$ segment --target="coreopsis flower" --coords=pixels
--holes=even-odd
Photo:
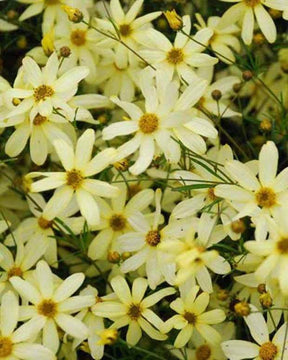
[[[176,278],[176,284],[182,284],[187,283],[188,280],[197,281],[202,290],[210,293],[213,291],[211,275],[208,270],[209,268],[213,273],[220,274],[227,274],[231,269],[229,262],[223,257],[219,255],[218,251],[209,249],[214,244],[223,239],[222,231],[220,231],[220,238],[217,226],[213,232],[214,226],[214,221],[209,220],[209,214],[203,214],[202,217],[201,222],[194,218],[189,218],[186,220],[190,226],[183,232],[182,236],[171,238],[161,244],[160,249],[170,255],[165,261],[173,261],[176,263],[178,270]]]
[[[149,286],[154,290],[164,279],[170,284],[174,284],[175,278],[175,265],[174,261],[167,261],[165,252],[161,249],[160,244],[168,238],[179,235],[183,230],[181,226],[177,223],[165,226],[160,230],[160,226],[162,222],[161,211],[161,192],[158,188],[155,193],[155,201],[156,209],[154,215],[153,223],[141,213],[135,214],[134,218],[131,222],[131,226],[134,231],[129,232],[119,237],[118,241],[120,250],[123,252],[133,252],[133,255],[123,262],[120,267],[121,271],[125,273],[136,270],[144,264]]]
[[[221,21],[219,25],[220,27],[224,28],[233,23],[240,21],[243,22],[241,26],[242,30],[241,36],[245,44],[251,44],[253,37],[253,33],[255,21],[255,16],[260,29],[265,37],[269,43],[275,42],[277,35],[277,30],[272,18],[268,12],[263,5],[273,9],[283,10],[287,5],[285,0],[224,0],[220,1],[237,2],[237,3],[227,10],[222,17]]]
[[[31,192],[40,192],[53,189],[57,189],[52,197],[48,202],[44,210],[46,215],[46,220],[52,220],[66,208],[75,194],[82,216],[87,220],[89,225],[97,225],[100,220],[100,212],[95,197],[105,197],[112,198],[118,195],[119,189],[103,181],[89,178],[103,170],[112,162],[115,152],[113,148],[107,148],[100,152],[91,159],[93,148],[95,141],[95,133],[92,129],[88,129],[78,139],[75,151],[71,145],[62,140],[55,140],[54,147],[66,172],[31,173],[30,176],[35,177],[44,176],[44,178],[35,182],[31,185]]]
[[[164,72],[168,79],[172,80],[175,73],[179,79],[183,78],[186,82],[190,83],[194,81],[196,76],[195,68],[214,66],[218,61],[218,59],[207,54],[203,54],[203,52],[206,48],[210,39],[213,35],[213,31],[207,28],[197,32],[193,37],[195,42],[181,32],[177,33],[174,43],[172,44],[165,35],[153,29],[147,30],[145,46],[149,49],[140,50],[140,54],[158,70]],[[191,28],[191,20],[189,15],[183,17],[183,29],[189,36]]]
[[[127,112],[131,120],[127,120],[109,125],[103,131],[103,140],[110,140],[117,136],[126,135],[135,133],[135,136],[117,149],[118,154],[115,160],[121,160],[139,149],[139,156],[134,164],[129,169],[132,174],[137,175],[145,171],[151,163],[156,153],[164,153],[167,160],[176,163],[180,160],[180,146],[172,137],[178,139],[187,147],[194,152],[202,154],[206,151],[206,144],[202,136],[213,138],[217,138],[217,131],[209,121],[196,116],[191,109],[201,97],[205,90],[207,85],[206,81],[198,79],[192,84],[179,96],[179,86],[174,82],[169,82],[165,73],[157,83],[157,87],[153,86],[152,79],[153,73],[149,73],[149,70],[145,70],[141,77],[141,89],[145,99],[145,112],[139,107],[132,103],[125,102],[113,97],[111,100]]]
[[[137,17],[145,0],[136,0],[125,15],[124,11],[119,0],[110,0],[110,8],[112,21],[105,19],[96,18],[96,26],[101,29],[113,35],[117,38],[119,37],[131,48],[135,51],[137,51],[144,38],[146,37],[147,30],[151,25],[151,21],[152,21],[161,15],[161,11],[152,12],[140,17]],[[105,47],[109,47],[115,49],[116,57],[119,61],[119,65],[121,60],[121,64],[120,68],[126,67],[128,63],[133,64],[139,62],[139,58],[137,57],[122,44],[114,40],[108,41],[105,38]]]
[[[200,288],[198,286],[194,286],[191,290],[182,292],[181,296],[172,302],[170,306],[177,314],[168,319],[161,328],[163,332],[168,332],[173,328],[180,330],[175,340],[174,345],[176,348],[180,348],[186,345],[193,336],[194,329],[201,334],[204,339],[210,343],[215,344],[220,343],[221,339],[221,335],[212,327],[210,325],[218,324],[224,321],[226,316],[223,310],[216,309],[206,312],[205,311],[209,303],[209,293],[203,292],[197,296]]]
[[[35,265],[44,254],[48,246],[48,242],[39,242],[38,239],[34,239],[32,238],[24,245],[21,238],[17,237],[14,237],[15,243],[12,245],[16,246],[16,252],[15,256],[4,244],[0,244],[0,252],[4,259],[1,258],[0,271],[1,276],[0,281],[0,289],[1,293],[10,289],[11,289],[11,285],[10,280],[13,276],[17,276],[25,278],[27,274]]]
[[[37,334],[37,329],[30,327],[25,324],[22,325],[16,329],[17,325],[19,321],[20,309],[17,296],[11,291],[8,291],[2,298],[0,311],[1,315],[0,328],[0,355],[1,359],[6,360],[14,359],[17,360],[33,360],[37,358],[45,360],[56,360],[56,357],[52,351],[45,347],[39,344],[33,343],[33,339]]]
[[[126,339],[129,345],[136,345],[141,338],[142,334],[142,329],[150,338],[160,341],[164,340],[168,337],[156,329],[163,325],[163,321],[149,308],[165,297],[175,293],[175,289],[171,287],[160,290],[144,298],[148,283],[146,279],[139,277],[134,280],[131,291],[125,279],[121,276],[116,276],[111,281],[111,286],[118,297],[118,301],[107,301],[98,303],[92,307],[95,315],[105,317],[110,319],[115,322],[110,327],[116,329],[121,328],[128,325],[128,329]]]
[[[272,217],[277,217],[279,212],[284,207],[287,202],[288,192],[288,170],[287,168],[277,175],[278,159],[278,151],[275,144],[269,140],[262,148],[259,155],[259,163],[258,168],[259,172],[258,179],[249,166],[236,160],[228,161],[225,165],[225,169],[231,177],[237,184],[229,184],[217,185],[214,192],[216,196],[223,198],[233,207],[238,211],[238,215],[232,220],[236,220],[245,216],[250,216],[256,227],[256,239],[265,238],[268,230],[268,219]]]
[[[64,58],[61,66],[60,73],[61,74],[78,65],[83,66],[87,66],[89,69],[89,73],[85,79],[86,82],[93,83],[97,80],[97,76],[96,65],[98,61],[97,42],[99,42],[99,37],[96,32],[87,25],[83,23],[75,24],[72,23],[68,20],[61,20],[55,27],[55,46],[61,56],[61,48],[69,47],[70,51],[70,55]],[[88,18],[88,12],[86,17]]]
[[[14,276],[10,280],[13,286],[22,298],[30,302],[29,309],[24,316],[26,320],[31,319],[25,324],[30,325],[35,332],[43,331],[43,344],[54,352],[57,352],[59,345],[59,335],[57,330],[57,326],[72,337],[84,340],[88,335],[87,327],[78,319],[70,315],[90,306],[94,303],[94,297],[89,295],[81,296],[70,296],[77,291],[84,281],[85,276],[81,273],[77,273],[70,276],[60,283],[57,283],[51,270],[46,262],[42,260],[36,266],[34,281],[24,280],[18,276]]]
[[[265,283],[270,278],[274,278],[278,279],[280,288],[283,294],[286,296],[288,295],[288,286],[286,276],[287,276],[288,262],[288,230],[286,217],[282,211],[278,216],[276,221],[269,221],[270,233],[268,240],[260,241],[249,241],[245,242],[245,248],[254,255],[264,257],[263,261],[260,263],[255,272],[255,276],[259,283]]]
[[[128,201],[127,202],[128,192],[126,184],[115,184],[119,189],[119,196],[111,200],[111,206],[104,200],[98,201],[101,209],[101,221],[99,226],[96,228],[100,230],[89,246],[88,251],[88,256],[93,260],[102,258],[107,259],[107,255],[108,251],[118,251],[119,249],[118,241],[119,236],[131,231],[135,220],[138,216],[138,214],[147,209],[154,197],[154,193],[152,189],[146,189],[139,192]]]
[[[216,16],[212,16],[207,19],[207,24],[199,13],[195,15],[198,22],[198,24],[195,24],[198,30],[208,28],[213,31],[213,36],[209,39],[209,44],[214,52],[215,50],[215,56],[219,57],[219,59],[225,63],[230,64],[235,61],[235,56],[233,52],[239,53],[241,49],[240,41],[237,36],[241,29],[235,24],[230,24],[223,28],[220,27],[221,22],[221,18]]]
[[[104,349],[105,345],[109,345],[109,334],[110,336],[110,346],[113,342],[113,338],[117,340],[117,329],[105,329],[104,322],[103,318],[95,315],[92,311],[92,307],[98,303],[105,301],[109,301],[117,299],[117,296],[113,293],[100,297],[97,289],[91,286],[87,286],[87,287],[79,293],[83,296],[90,295],[94,296],[94,303],[89,308],[85,308],[79,312],[76,316],[79,319],[87,326],[89,332],[87,340],[88,344],[88,348],[89,352],[94,359],[98,360],[102,358],[104,354]],[[73,348],[76,348],[81,343],[81,339],[74,339],[73,344]]]
[[[255,313],[243,318],[244,319],[249,328],[251,335],[255,342],[251,342],[242,340],[232,340],[226,341],[221,344],[223,351],[228,358],[232,360],[251,359],[257,359],[266,360],[286,358],[287,356],[287,350],[288,342],[286,334],[288,326],[286,322],[278,329],[271,340],[270,340],[268,328],[262,313],[258,312],[257,308],[253,307]]]
[[[41,69],[31,57],[25,57],[23,60],[23,66],[18,75],[12,88],[5,93],[6,101],[11,106],[16,103],[12,108],[1,116],[1,121],[13,118],[29,112],[29,116],[31,123],[39,115],[42,117],[49,117],[53,112],[71,121],[75,118],[75,111],[68,103],[73,97],[77,91],[78,87],[78,83],[88,75],[89,69],[84,66],[74,67],[58,78],[58,74],[60,63],[55,52],[49,58],[45,67]],[[13,125],[18,124],[15,118]],[[16,98],[19,102],[14,102]]]
[[[41,243],[45,244],[46,248],[44,254],[44,258],[51,267],[58,267],[57,254],[57,243],[55,235],[55,230],[60,228],[64,233],[68,231],[58,223],[56,224],[51,220],[47,220],[45,211],[46,203],[43,197],[39,194],[29,194],[29,197],[27,201],[30,210],[35,217],[29,217],[23,220],[15,230],[5,238],[5,245],[12,246],[14,245],[14,238],[20,239],[24,244],[29,242],[30,240],[37,241],[41,250]],[[74,234],[78,234],[83,230],[85,219],[81,216],[72,216],[79,211],[75,198],[63,212],[58,215],[58,217]]]
[[[178,31],[182,29],[183,27],[183,22],[181,16],[178,15],[175,9],[171,10],[173,11],[166,11],[164,12],[164,16],[165,16],[168,22],[171,29],[175,31]]]
[[[110,49],[106,49],[97,65],[98,72],[97,77],[97,83],[102,90],[104,95],[108,97],[113,96],[118,96],[121,100],[130,102],[134,100],[136,91],[138,87],[140,73],[142,69],[138,63],[132,66],[133,65],[122,64],[122,59],[117,58],[114,50]]]

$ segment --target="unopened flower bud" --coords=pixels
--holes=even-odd
[[[221,91],[216,89],[214,90],[213,90],[211,94],[212,98],[216,101],[219,101],[221,99],[222,95]]]
[[[123,159],[119,161],[113,164],[113,165],[117,170],[122,171],[126,171],[128,169],[129,165],[128,161],[127,159]]]
[[[25,36],[20,36],[16,43],[18,48],[23,49],[25,49],[27,46],[27,40]]]
[[[80,23],[83,19],[83,13],[77,8],[71,7],[67,5],[62,5],[62,9],[65,11],[68,16],[68,18],[71,22],[76,23]]]
[[[259,298],[259,300],[261,304],[264,308],[268,308],[272,306],[273,302],[273,301],[270,294],[267,292],[262,294],[261,294]]]
[[[97,120],[98,120],[100,124],[106,124],[108,120],[108,118],[106,114],[101,114],[103,115],[98,116]]]
[[[262,33],[258,33],[254,35],[253,38],[253,42],[257,45],[263,45],[261,44],[265,43],[265,38]]]
[[[99,345],[112,345],[117,341],[118,337],[118,333],[117,329],[105,329],[99,333],[100,339],[97,343]]]
[[[227,300],[229,296],[229,292],[225,289],[221,289],[218,291],[217,292],[216,296],[218,300],[223,301]]]
[[[168,22],[171,29],[175,31],[178,31],[182,29],[183,27],[183,22],[181,16],[177,14],[176,10],[174,9],[171,11],[166,11],[164,12],[164,16],[165,16]]]
[[[233,90],[236,94],[237,93],[241,90],[242,86],[242,83],[237,83],[233,85]]]
[[[249,70],[247,70],[242,73],[242,77],[244,81],[250,81],[253,77],[253,73]]]
[[[260,130],[264,131],[265,132],[270,132],[272,128],[272,124],[270,120],[266,119],[265,119],[261,121],[259,126]]]
[[[122,255],[122,260],[125,260],[129,258],[129,256],[130,258],[132,254],[130,253],[132,252],[123,252]]]
[[[7,18],[10,20],[12,20],[18,17],[18,12],[16,12],[16,11],[12,9],[8,11],[7,14]]]
[[[71,54],[71,50],[68,46],[64,46],[60,48],[60,56],[64,58],[68,58]]]
[[[243,317],[249,315],[251,311],[248,303],[244,301],[240,301],[234,305],[234,310],[236,314]]]
[[[231,230],[237,234],[242,234],[246,229],[246,227],[244,221],[242,219],[238,219],[238,220],[232,222],[231,225]]]
[[[258,285],[257,290],[260,294],[266,293],[266,287],[264,283],[262,283]]]
[[[110,251],[107,256],[107,260],[112,263],[115,264],[119,263],[120,259],[121,258],[119,253],[115,251],[111,252],[113,251]]]
[[[49,32],[43,37],[43,38],[41,42],[42,47],[45,54],[49,57],[54,51],[54,32],[53,30]]]

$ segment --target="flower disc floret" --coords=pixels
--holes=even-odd
[[[13,344],[9,337],[1,337],[0,340],[0,358],[5,358],[9,356],[12,352]]]
[[[40,86],[34,89],[34,98],[36,102],[40,102],[42,100],[46,100],[46,98],[51,97],[54,95],[54,91],[52,87],[47,85],[40,85]]]
[[[209,345],[205,344],[203,345],[202,345],[197,348],[195,353],[196,357],[197,360],[208,360],[210,358],[211,354],[211,349]]]
[[[130,25],[131,24],[121,24],[119,27],[119,31],[121,35],[121,36],[126,37],[127,37],[132,34],[132,29]]]
[[[76,169],[72,169],[72,170],[67,172],[66,175],[66,181],[67,185],[71,186],[75,190],[80,187],[82,182],[84,178],[82,175],[81,171],[80,171]]]
[[[158,129],[159,123],[159,119],[157,115],[152,113],[147,113],[143,115],[142,115],[140,119],[139,120],[139,127],[141,131],[145,134],[150,134],[154,132]]]
[[[244,1],[246,5],[246,6],[253,7],[257,6],[257,5],[261,4],[261,0],[244,0]]]
[[[279,252],[279,253],[284,254],[288,254],[288,238],[282,238],[281,240],[277,242],[277,248]]]
[[[182,49],[180,48],[173,48],[168,52],[167,57],[167,59],[168,63],[173,64],[175,65],[180,63],[183,62],[184,58],[184,54]]]
[[[161,241],[161,236],[159,232],[160,231],[155,230],[151,230],[146,234],[146,238],[145,239],[147,244],[153,247],[156,247]]]
[[[71,38],[72,43],[77,46],[81,46],[85,45],[86,41],[86,34],[87,32],[85,30],[77,29],[73,31],[72,31],[70,39]]]
[[[261,188],[256,193],[256,201],[258,205],[259,206],[265,208],[270,208],[276,204],[276,194],[273,189],[267,187],[263,187]]]
[[[259,351],[259,357],[263,360],[273,360],[276,356],[278,352],[276,345],[269,341],[270,342],[263,343],[260,348]]]
[[[110,227],[115,231],[120,231],[124,229],[126,225],[127,221],[125,217],[123,215],[119,214],[116,214],[112,215],[109,221]]]
[[[56,315],[57,311],[57,304],[51,299],[44,299],[38,304],[37,309],[39,314],[42,315],[43,315],[49,318],[53,318]]]
[[[127,314],[132,320],[136,320],[141,317],[142,311],[140,304],[134,304],[134,303],[130,305]]]

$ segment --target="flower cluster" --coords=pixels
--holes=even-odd
[[[0,6],[0,138],[0,360],[154,359],[207,360],[283,360],[288,359],[288,223],[288,38],[287,34],[288,0],[213,0],[167,0],[163,1],[141,0],[16,0]]]

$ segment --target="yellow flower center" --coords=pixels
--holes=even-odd
[[[276,357],[278,350],[276,346],[271,342],[266,342],[261,345],[259,352],[259,357],[263,360],[272,360]]]
[[[196,357],[197,360],[208,360],[211,355],[211,349],[207,344],[203,344],[205,345],[202,345],[197,348],[195,353]]]
[[[151,230],[146,234],[146,238],[145,239],[147,244],[153,247],[155,247],[159,244],[161,240],[161,236],[159,232],[156,230]]]
[[[288,238],[282,238],[281,240],[277,242],[277,248],[279,252],[279,253],[284,254],[288,254]]]
[[[38,126],[44,123],[45,121],[46,123],[47,117],[45,117],[39,114],[38,114],[34,117],[33,121],[33,125]]]
[[[128,24],[121,24],[119,27],[119,31],[121,35],[121,36],[126,37],[127,37],[132,34],[132,29],[130,25]]]
[[[74,190],[75,190],[80,187],[82,182],[84,178],[79,170],[75,169],[72,169],[66,173],[66,181],[67,185],[71,186]]]
[[[256,201],[258,205],[258,206],[262,207],[267,208],[273,207],[276,203],[276,194],[273,189],[266,187],[262,187],[261,189],[257,191],[255,195],[256,197]]]
[[[185,320],[187,320],[188,323],[194,325],[195,325],[197,320],[197,316],[194,313],[188,312],[185,311],[184,315],[183,316]]]
[[[175,65],[180,63],[183,62],[184,58],[184,54],[182,50],[183,49],[177,48],[172,48],[168,53],[166,58],[168,62],[169,63]]]
[[[249,7],[254,7],[261,3],[261,0],[244,0],[245,5]]]
[[[52,227],[53,221],[50,221],[41,216],[41,217],[38,218],[38,224],[41,229],[45,229],[44,230]]]
[[[111,228],[115,231],[120,231],[124,229],[126,225],[127,222],[125,217],[121,214],[115,214],[110,218],[109,223]]]
[[[8,279],[9,279],[14,276],[17,276],[22,277],[23,273],[22,269],[20,267],[14,266],[16,267],[13,267],[9,270],[7,276],[8,274]]]
[[[150,134],[157,130],[159,125],[159,119],[157,115],[152,113],[147,113],[143,115],[142,115],[140,119],[139,120],[139,127],[141,131],[145,134]]]
[[[37,307],[38,313],[47,317],[52,318],[56,315],[57,311],[57,305],[53,300],[49,299],[44,299]]]
[[[34,98],[36,102],[38,102],[42,100],[44,100],[48,97],[52,97],[54,93],[54,91],[51,86],[46,85],[42,85],[34,89]]]
[[[131,304],[129,307],[127,314],[132,320],[136,320],[140,317],[142,312],[142,308],[141,308],[140,304]]]
[[[9,337],[0,337],[0,358],[4,358],[9,356],[12,352],[13,344]]]
[[[70,38],[72,43],[77,46],[81,46],[85,45],[86,41],[86,31],[84,30],[77,29],[73,31],[72,32]]]

